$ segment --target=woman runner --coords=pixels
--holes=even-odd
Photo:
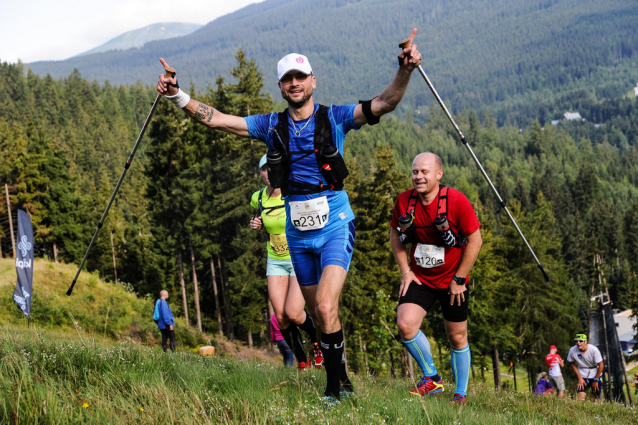
[[[304,311],[305,302],[296,277],[288,248],[285,232],[286,214],[280,189],[273,189],[268,179],[267,162],[265,154],[259,162],[260,174],[267,186],[253,194],[251,200],[251,206],[259,210],[259,214],[251,219],[250,225],[253,230],[260,230],[263,224],[269,236],[267,247],[268,256],[266,273],[269,298],[273,306],[276,318],[280,326],[280,331],[286,342],[293,351],[297,360],[299,369],[303,371],[308,368],[312,368],[303,346],[303,342],[299,329],[303,330],[309,335],[314,352],[314,368],[323,368],[323,356],[320,349],[316,330],[312,317]]]

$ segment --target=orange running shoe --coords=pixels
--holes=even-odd
[[[451,405],[464,405],[467,403],[467,399],[466,396],[461,395],[457,393],[455,393],[452,399],[449,403]]]
[[[416,387],[410,391],[411,395],[424,397],[429,395],[443,392],[444,390],[442,379],[436,382],[431,379],[431,377],[424,376],[418,383]]]
[[[311,344],[313,348],[314,354],[313,352],[314,360],[314,368],[319,369],[323,368],[324,362],[324,358],[321,350],[319,346],[319,342],[316,342]]]

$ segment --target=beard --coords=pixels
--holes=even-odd
[[[298,101],[293,101],[290,96],[282,92],[282,96],[284,100],[286,100],[289,105],[290,106],[294,108],[298,109],[305,105],[311,98],[313,94],[313,90],[314,89],[310,88],[308,90],[304,90],[303,95],[303,97]]]

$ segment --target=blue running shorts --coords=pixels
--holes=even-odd
[[[313,238],[288,238],[288,246],[298,281],[300,286],[313,286],[319,283],[323,268],[329,265],[337,265],[342,267],[348,272],[354,247],[355,233],[354,221],[350,220],[348,224],[340,227],[329,233],[319,235]]]

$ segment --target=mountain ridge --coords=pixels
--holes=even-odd
[[[487,108],[519,111],[564,91],[585,88],[598,97],[615,96],[627,91],[638,78],[638,4],[630,0],[610,0],[602,4],[593,0],[549,0],[531,4],[512,4],[506,0],[410,0],[399,0],[390,4],[379,0],[351,1],[266,0],[214,20],[190,35],[167,40],[150,42],[138,50],[110,52],[57,62],[35,62],[27,65],[36,73],[64,77],[77,68],[86,78],[120,84],[134,83],[140,80],[152,86],[161,69],[157,58],[164,57],[177,71],[182,84],[191,81],[199,91],[215,83],[217,77],[229,78],[228,72],[236,63],[234,56],[239,48],[255,61],[264,76],[265,90],[278,99],[275,70],[278,59],[293,50],[309,57],[318,80],[315,99],[325,103],[353,102],[378,95],[395,74],[399,40],[408,36],[413,27],[419,28],[415,41],[424,57],[423,66],[442,97],[454,111]],[[424,109],[434,100],[422,81],[412,83],[400,108]],[[546,120],[538,111],[528,111],[525,116]],[[514,113],[510,111],[499,116],[499,124],[507,121]]]
[[[78,57],[115,50],[125,50],[133,48],[139,48],[148,42],[153,41],[185,36],[203,27],[201,24],[177,22],[163,22],[153,24],[140,28],[126,32],[115,37],[103,44],[74,56]]]

